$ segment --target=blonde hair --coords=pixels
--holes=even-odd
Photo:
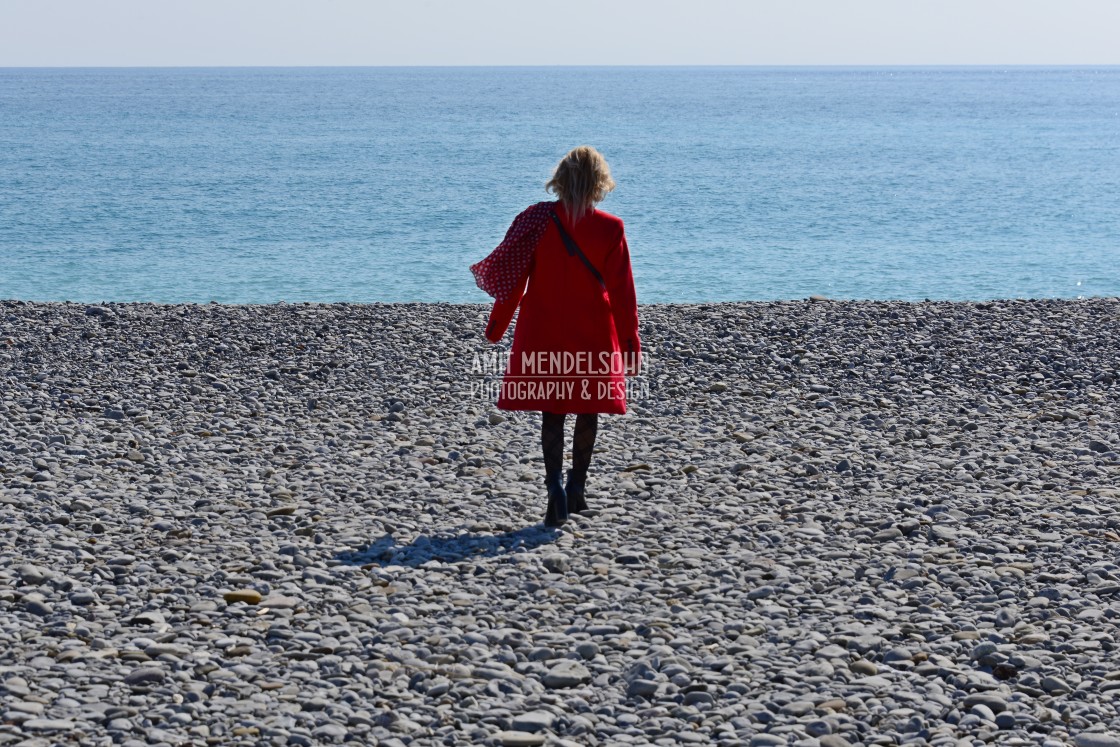
[[[577,221],[596,204],[604,199],[616,186],[605,158],[594,148],[585,145],[574,148],[559,162],[551,178],[545,185],[546,190],[557,195],[563,203],[573,222]]]

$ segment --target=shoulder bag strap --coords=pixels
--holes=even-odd
[[[551,216],[559,231],[562,240],[570,256],[577,256],[593,275],[596,279],[602,288],[606,288],[605,283],[601,274],[595,267],[564,228],[559,218],[554,211]]]

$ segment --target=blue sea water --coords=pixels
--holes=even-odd
[[[569,147],[587,142],[607,155],[619,185],[601,207],[625,219],[640,302],[679,302],[790,298],[955,299],[1120,295],[1120,67],[1099,68],[600,68],[0,69],[0,299],[266,303],[280,301],[487,301],[466,268],[497,245],[514,214],[541,198],[550,169]]]

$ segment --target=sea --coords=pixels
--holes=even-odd
[[[1120,67],[504,67],[500,68],[236,68],[0,69],[0,299],[94,302],[487,302],[467,268],[495,248],[516,213],[548,196],[542,187],[562,154],[578,144],[594,145],[607,157],[618,185],[599,207],[624,219],[640,303],[799,299],[818,294],[839,299],[968,300],[1120,296]]]

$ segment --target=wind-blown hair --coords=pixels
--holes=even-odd
[[[609,167],[603,156],[595,149],[589,146],[579,146],[570,151],[558,164],[551,179],[545,185],[546,190],[555,194],[563,203],[573,221],[577,221],[605,197],[616,185],[611,175]]]

